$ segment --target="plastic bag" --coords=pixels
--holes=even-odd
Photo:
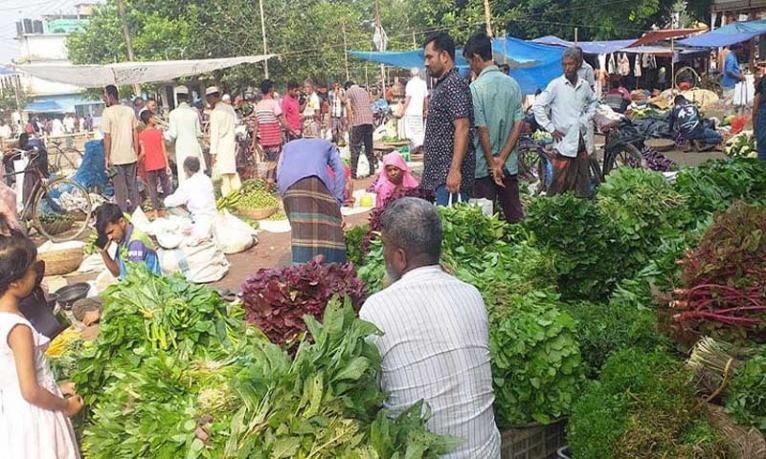
[[[214,238],[219,248],[226,254],[231,254],[243,252],[249,249],[257,243],[257,231],[249,225],[225,210],[215,217],[213,224],[213,232]]]

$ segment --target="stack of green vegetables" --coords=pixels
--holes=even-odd
[[[125,279],[107,290],[100,334],[94,344],[81,348],[78,365],[70,376],[89,406],[80,427],[83,453],[90,458],[272,458],[399,457],[434,458],[455,448],[457,441],[427,432],[428,408],[420,403],[397,415],[381,410],[384,397],[377,384],[381,360],[376,348],[365,339],[377,331],[374,326],[357,319],[350,303],[329,302],[322,325],[311,316],[304,316],[310,335],[300,339],[294,357],[268,340],[258,328],[246,325],[242,305],[225,303],[213,289],[190,284],[180,277],[158,277],[137,266]]]

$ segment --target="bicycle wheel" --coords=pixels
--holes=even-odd
[[[77,171],[82,161],[82,153],[78,150],[74,148],[69,148],[57,151],[56,166],[56,171],[69,175]]]
[[[88,228],[93,209],[89,194],[81,185],[67,178],[60,178],[47,183],[43,183],[34,201],[32,212],[34,226],[41,234],[54,242],[61,242],[76,239]]]
[[[643,158],[640,151],[633,144],[626,143],[621,146],[619,150],[612,154],[607,154],[604,160],[602,180],[605,180],[606,177],[611,171],[620,167],[627,167],[638,168],[642,167],[643,162]]]

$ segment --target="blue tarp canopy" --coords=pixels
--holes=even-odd
[[[356,51],[350,50],[349,55],[356,58],[400,68],[422,68],[424,65],[424,48],[408,51],[394,51],[376,52]],[[467,68],[468,64],[462,56],[462,49],[456,49],[456,66],[460,68]]]
[[[579,42],[575,45],[582,49],[585,54],[609,54],[629,47],[638,40],[634,39],[629,39],[627,40],[597,41],[583,42]],[[575,46],[574,42],[567,41],[555,36],[545,36],[531,40],[534,42],[540,44],[563,47],[568,47]]]
[[[761,20],[732,23],[715,30],[708,32],[682,40],[679,40],[678,43],[689,46],[704,47],[708,48],[723,47],[750,40],[758,36],[766,33],[766,19]]]
[[[503,63],[504,59],[511,68],[511,75],[518,81],[524,94],[533,94],[539,89],[544,89],[551,80],[557,77],[562,73],[560,61],[563,48],[543,45],[509,37],[493,39],[493,50],[497,61]],[[350,50],[348,55],[361,59],[401,68],[422,68],[424,64],[423,48],[409,51],[368,52]],[[468,69],[468,64],[462,56],[462,49],[456,49],[456,65],[461,69]]]
[[[37,113],[64,113],[65,109],[56,102],[52,100],[41,100],[27,104],[23,111]]]

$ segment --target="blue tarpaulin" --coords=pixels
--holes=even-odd
[[[766,33],[766,20],[761,20],[732,23],[715,30],[708,32],[682,40],[679,40],[678,43],[689,46],[704,47],[710,48],[727,46],[746,41]]]
[[[63,107],[56,102],[52,100],[41,100],[27,104],[23,111],[35,113],[62,113],[65,111]]]
[[[493,50],[497,61],[503,63],[504,59],[508,61],[511,68],[511,74],[519,83],[524,94],[533,94],[539,89],[544,89],[547,84],[562,73],[560,61],[563,48],[543,45],[509,37],[493,39]],[[424,64],[423,48],[409,51],[395,51],[381,52],[349,51],[349,55],[361,59],[401,68],[422,68]],[[462,49],[456,49],[456,65],[463,70],[468,69],[468,64],[462,56]]]
[[[583,42],[579,42],[575,45],[582,49],[585,54],[608,54],[622,50],[630,46],[638,40],[635,39],[630,39],[626,40],[597,41]],[[534,42],[540,44],[563,47],[568,47],[575,46],[574,42],[567,41],[555,36],[545,36],[532,40]]]

